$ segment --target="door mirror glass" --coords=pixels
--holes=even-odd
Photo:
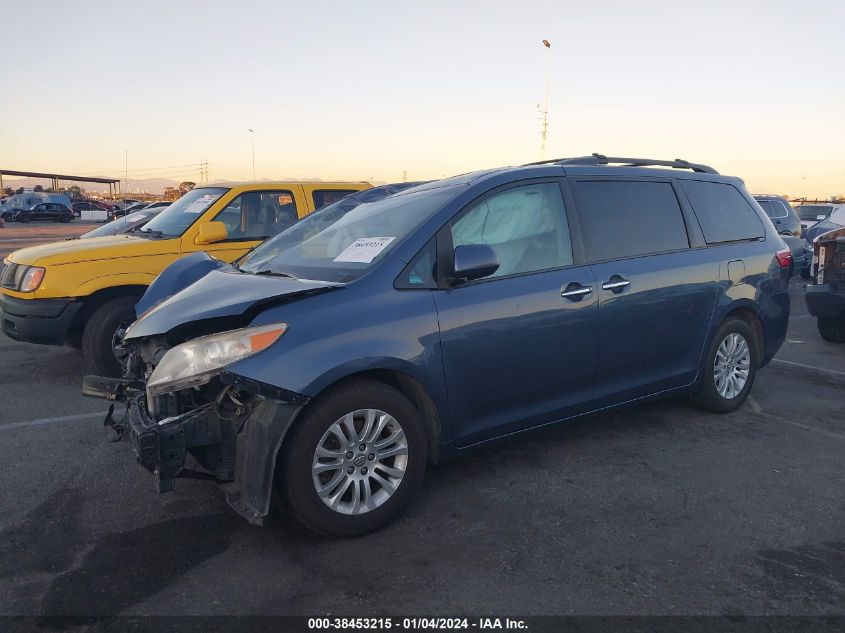
[[[496,272],[500,264],[494,248],[487,244],[458,245],[454,251],[454,279],[462,281],[470,281],[486,277]]]
[[[224,222],[215,221],[211,221],[200,225],[198,234],[195,240],[195,244],[209,244],[225,240],[228,236],[228,231]]]

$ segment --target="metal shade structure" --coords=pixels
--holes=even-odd
[[[109,185],[109,192],[112,196],[120,192],[120,179],[98,177],[78,176],[52,173],[32,172],[14,170],[0,169],[0,192],[4,188],[3,181],[3,176],[12,176],[38,178],[51,180],[53,190],[58,190],[58,181],[91,182]]]

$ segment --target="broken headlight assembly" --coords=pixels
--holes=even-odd
[[[285,332],[288,326],[284,323],[272,324],[229,331],[196,338],[169,349],[151,374],[147,383],[147,392],[150,397],[203,385],[207,383],[226,366],[254,355],[274,344]]]

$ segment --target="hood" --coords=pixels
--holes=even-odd
[[[8,258],[15,263],[27,265],[56,265],[126,257],[179,253],[180,239],[167,239],[144,238],[131,235],[116,235],[88,239],[63,241],[20,249],[12,253]]]
[[[821,221],[808,228],[804,233],[805,238],[812,243],[815,238],[823,234],[836,229],[841,228],[842,225],[832,221],[828,218],[827,220]]]
[[[206,252],[199,251],[178,259],[162,271],[148,288],[135,307],[137,314],[141,314],[167,298],[189,286],[213,270],[226,267],[231,269],[228,264],[210,256]]]
[[[340,283],[298,280],[290,278],[259,275],[244,273],[229,268],[222,270],[213,270],[191,285],[152,308],[130,327],[124,339],[129,340],[166,333],[180,325],[206,320],[240,316],[251,309],[342,287]]]

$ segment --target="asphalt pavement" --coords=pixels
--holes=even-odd
[[[845,347],[822,342],[804,306],[800,281],[795,280],[789,336],[775,362],[761,371],[749,401],[736,413],[715,416],[692,409],[682,400],[666,401],[537,432],[429,470],[421,493],[403,518],[380,532],[354,539],[327,539],[310,534],[276,509],[263,527],[251,526],[229,510],[214,483],[178,479],[175,492],[158,495],[151,476],[134,462],[127,442],[109,443],[110,431],[102,427],[103,403],[79,395],[83,371],[78,354],[68,349],[18,344],[0,335],[0,615],[37,615],[404,614],[755,615],[845,615]]]
[[[28,224],[5,222],[3,227],[0,227],[0,260],[13,251],[30,246],[61,240],[76,236],[96,228],[101,223],[75,221],[67,224],[59,224],[51,222],[36,222]]]

